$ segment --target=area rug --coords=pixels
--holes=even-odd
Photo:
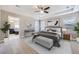
[[[28,37],[23,39],[25,42],[26,43],[32,48],[40,54],[71,54],[72,53],[71,50],[71,46],[70,41],[62,40],[60,40],[60,43],[61,47],[53,47],[50,51],[43,47],[39,45],[32,42],[32,37]]]

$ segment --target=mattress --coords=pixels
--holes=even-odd
[[[47,48],[51,48],[53,44],[53,40],[52,39],[40,36],[39,36],[35,38],[34,41],[35,42],[36,42]]]

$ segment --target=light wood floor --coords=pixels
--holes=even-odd
[[[71,41],[71,46],[72,54],[79,54],[79,42],[75,41]]]
[[[3,54],[38,54],[38,52],[37,52],[33,49],[27,45],[28,44],[23,41],[25,40],[20,39],[16,39],[12,37],[12,39],[11,37],[9,41],[9,39],[5,39],[5,43],[1,44],[0,47],[0,53]]]
[[[31,54],[37,54],[37,52],[30,47],[22,40],[21,40],[19,45],[18,48],[19,49],[21,49],[24,53]]]
[[[18,37],[17,35],[16,38],[12,35],[9,39],[5,39],[5,43],[1,44],[0,45],[0,54],[38,54],[38,52],[33,49],[26,43],[25,43],[23,39],[17,39]],[[71,45],[71,48],[72,54],[79,54],[79,42],[74,41],[70,41]]]

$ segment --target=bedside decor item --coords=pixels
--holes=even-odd
[[[3,25],[3,28],[0,29],[5,35],[4,37],[7,38],[8,37],[7,34],[8,29],[9,31],[10,26],[11,25],[7,23],[9,22],[5,22]]]
[[[78,42],[79,40],[79,21],[74,28],[74,29],[77,33],[77,37],[78,35],[77,40]]]

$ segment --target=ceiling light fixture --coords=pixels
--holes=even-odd
[[[34,7],[33,5],[34,12],[46,13],[50,13],[47,11],[51,8],[49,6],[45,5],[35,5]]]
[[[43,13],[45,12],[41,11],[39,12]]]

